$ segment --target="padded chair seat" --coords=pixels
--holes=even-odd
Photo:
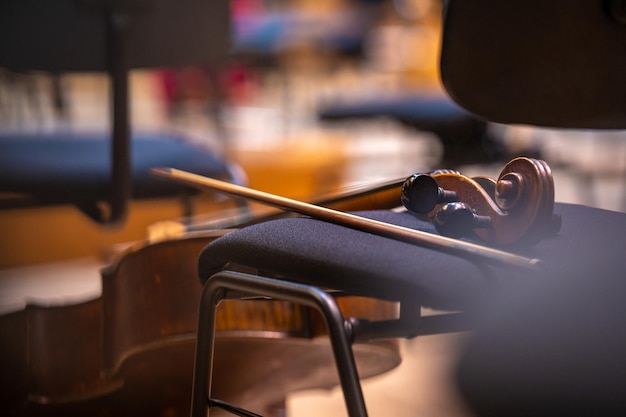
[[[321,107],[318,111],[319,117],[323,120],[334,120],[358,118],[389,117],[416,127],[421,127],[425,130],[439,129],[443,125],[452,125],[460,123],[474,122],[476,120],[473,115],[446,97],[428,96],[419,95],[413,96],[409,95],[403,97],[367,100],[335,104]]]
[[[34,196],[38,202],[52,204],[75,203],[99,201],[106,198],[111,180],[111,140],[107,134],[56,134],[0,134],[0,192],[20,193]],[[211,177],[226,179],[231,179],[230,168],[226,161],[212,151],[188,143],[178,136],[161,133],[151,134],[133,134],[131,142],[132,189],[133,199],[166,197],[180,195],[181,189],[179,185],[162,181],[150,174],[148,169],[158,166],[169,166]]]
[[[567,204],[557,204],[555,210],[563,219],[562,230],[557,236],[543,240],[533,247],[516,250],[519,254],[542,259],[540,271],[486,265],[438,251],[404,243],[308,218],[288,218],[258,224],[235,231],[209,244],[199,257],[199,275],[203,282],[230,263],[253,267],[264,273],[326,288],[345,291],[351,294],[409,302],[439,309],[471,309],[480,307],[492,297],[494,291],[530,280],[545,280],[563,273],[565,264],[583,265],[590,259],[600,259],[623,268],[626,264],[623,258],[623,232],[626,228],[626,215],[599,209]],[[358,214],[374,219],[434,233],[434,227],[406,212],[370,211]]]
[[[417,94],[384,99],[380,98],[321,106],[318,110],[318,118],[323,121],[336,121],[356,119],[389,118],[421,131],[431,132],[439,137],[444,147],[444,162],[441,166],[456,166],[463,164],[493,159],[502,152],[495,140],[487,135],[487,123],[483,121],[461,107],[449,98],[445,96],[432,96]]]

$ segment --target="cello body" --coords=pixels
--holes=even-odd
[[[101,293],[88,299],[56,305],[30,303],[24,309],[0,316],[0,358],[4,370],[1,374],[0,415],[29,416],[112,416],[135,415],[180,416],[189,414],[198,308],[202,288],[196,272],[198,254],[209,242],[230,231],[226,229],[199,233],[153,243],[143,242],[130,247],[101,271]],[[338,380],[324,325],[317,312],[291,303],[274,300],[226,300],[218,307],[215,377],[212,393],[215,397],[267,415],[283,411],[285,398],[290,392],[316,388],[332,388]],[[401,362],[397,340],[354,345],[354,351],[361,377],[377,375],[392,369]],[[345,316],[353,316],[374,321],[397,318],[398,306],[391,302],[355,297],[340,297],[339,303]],[[373,205],[393,206],[398,194],[394,192],[395,197]],[[343,201],[342,208],[358,208]]]

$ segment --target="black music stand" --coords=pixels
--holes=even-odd
[[[64,182],[70,181],[76,158],[61,149],[58,154],[66,155],[57,168],[67,164],[70,168],[57,185],[56,193],[64,196],[66,203],[74,203],[93,219],[101,223],[114,223],[124,219],[127,203],[133,193],[131,142],[128,101],[128,73],[131,68],[170,67],[189,65],[207,65],[222,62],[229,52],[230,18],[228,2],[185,0],[173,2],[162,0],[63,0],[51,2],[44,0],[10,0],[0,3],[0,37],[4,40],[0,45],[0,65],[11,70],[36,70],[56,73],[72,71],[104,71],[111,79],[111,105],[112,119],[110,168],[103,167],[100,177],[110,178],[109,186],[96,201],[84,202],[80,195],[70,195],[64,192]],[[3,191],[20,192],[21,172],[8,172]],[[225,177],[230,175],[224,164],[205,171]],[[88,152],[98,158],[101,144],[90,143],[96,147]],[[103,200],[109,205],[105,213],[98,208],[98,200]],[[172,162],[166,150],[160,163]],[[5,141],[6,151],[21,152]],[[64,149],[71,149],[67,142],[61,141],[57,145]],[[211,164],[212,154],[204,163]],[[36,147],[25,152],[38,152]],[[33,191],[33,187],[26,186],[26,191]],[[49,200],[46,195],[41,200]]]

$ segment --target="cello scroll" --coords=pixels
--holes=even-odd
[[[541,160],[521,157],[512,160],[505,166],[497,179],[482,177],[471,178],[454,171],[444,170],[426,174],[415,174],[406,179],[402,187],[401,200],[404,206],[419,217],[432,222],[441,234],[452,237],[474,237],[491,244],[504,245],[534,244],[541,239],[557,232],[560,228],[560,217],[554,214],[554,183],[551,171],[547,163]]]

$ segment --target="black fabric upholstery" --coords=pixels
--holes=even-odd
[[[0,192],[12,192],[32,195],[43,202],[60,203],[92,202],[105,199],[109,190],[111,171],[111,142],[105,132],[101,134],[6,134],[0,135]],[[171,196],[180,194],[181,189],[179,185],[161,180],[148,173],[149,169],[156,166],[166,166],[180,169],[211,177],[229,179],[229,165],[220,156],[209,150],[189,144],[177,136],[160,133],[150,134],[134,134],[131,141],[133,198],[154,198]]]
[[[530,248],[516,250],[521,254],[542,259],[542,273],[504,267],[489,266],[438,251],[404,243],[308,218],[291,218],[262,223],[233,232],[209,244],[199,257],[199,272],[201,280],[205,281],[229,262],[256,268],[263,271],[318,286],[341,290],[354,294],[420,303],[429,307],[447,309],[463,309],[482,308],[494,291],[516,286],[525,281],[545,280],[560,274],[565,263],[585,265],[590,256],[597,256],[614,264],[624,265],[621,249],[616,249],[623,240],[622,233],[626,228],[626,216],[617,213],[575,205],[557,204],[555,211],[563,216],[563,226],[559,235],[542,241]],[[358,214],[379,220],[435,233],[431,224],[419,220],[409,213],[397,213],[390,211],[371,211]]]

